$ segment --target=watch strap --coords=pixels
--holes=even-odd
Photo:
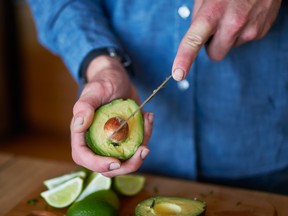
[[[80,67],[80,76],[81,80],[85,83],[87,82],[87,75],[86,75],[88,67],[91,61],[98,56],[104,55],[112,57],[119,58],[123,66],[128,72],[128,73],[133,74],[131,67],[131,60],[129,56],[118,49],[109,47],[110,48],[102,48],[91,50],[86,56],[82,62],[81,66]]]

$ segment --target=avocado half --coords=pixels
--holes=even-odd
[[[93,121],[86,134],[86,143],[96,154],[104,156],[109,156],[117,158],[122,160],[126,160],[130,158],[136,151],[138,147],[142,144],[144,136],[144,122],[143,117],[141,111],[137,112],[127,123],[122,129],[111,137],[112,133],[120,126],[122,122],[126,120],[133,112],[139,108],[135,101],[131,99],[123,100],[125,99],[115,99],[113,101],[98,108],[95,112]]]
[[[203,216],[205,215],[206,203],[201,201],[197,199],[191,199],[182,197],[168,196],[159,196],[151,198],[145,200],[141,202],[136,206],[135,213],[136,216],[171,216],[175,215],[188,216]]]

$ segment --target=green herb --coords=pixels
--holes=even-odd
[[[153,208],[155,204],[155,199],[153,199],[152,204],[151,202],[150,208]]]
[[[36,205],[37,204],[39,200],[35,198],[33,198],[27,201],[28,206],[29,205]]]

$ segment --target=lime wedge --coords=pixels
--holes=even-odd
[[[85,186],[84,189],[76,201],[79,201],[83,199],[92,193],[93,193],[100,190],[107,190],[111,188],[111,182],[112,182],[111,178],[106,177],[101,174],[96,172],[92,172],[88,178]]]
[[[46,180],[42,183],[49,189],[50,189],[54,188],[59,185],[62,184],[67,181],[73,178],[78,177],[82,177],[84,179],[86,177],[87,173],[84,171],[76,171],[71,173],[70,173]]]
[[[119,194],[127,196],[132,196],[137,194],[143,189],[145,182],[145,177],[141,175],[120,175],[122,176],[118,176],[114,177],[113,186],[114,188]]]
[[[57,208],[61,208],[66,207],[73,203],[80,194],[82,190],[83,184],[83,179],[80,177],[76,177],[74,178],[69,180],[49,190],[42,192],[41,195],[48,204],[53,207]]]

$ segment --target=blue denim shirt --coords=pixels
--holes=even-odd
[[[145,110],[155,112],[155,120],[153,134],[149,144],[151,150],[141,169],[147,171],[167,175],[193,179],[199,175],[214,178],[236,178],[268,173],[288,166],[288,9],[286,1],[282,6],[278,17],[269,33],[261,40],[248,43],[232,50],[221,62],[214,62],[208,58],[204,49],[201,50],[186,80],[179,82],[171,81],[145,106]],[[93,49],[105,47],[114,47],[125,51],[132,59],[135,76],[133,78],[143,100],[170,74],[173,61],[179,44],[191,22],[191,12],[193,8],[193,0],[104,0],[61,0],[57,1],[45,0],[28,0],[35,19],[41,43],[63,59],[75,79],[79,81],[79,68],[86,55]]]

